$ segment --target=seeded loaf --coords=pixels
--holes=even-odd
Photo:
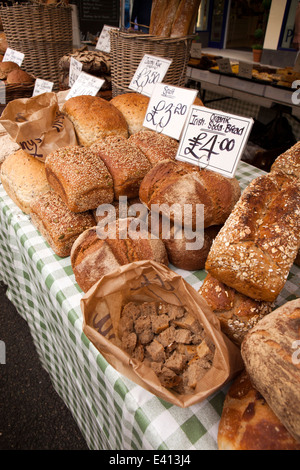
[[[36,199],[31,203],[30,212],[32,222],[47,241],[55,253],[61,257],[66,257],[70,255],[72,245],[80,234],[88,228],[95,226],[95,220],[93,215],[90,211],[79,213],[75,213],[70,211],[62,200],[60,196],[52,190],[50,190]]]
[[[51,189],[47,179],[44,164],[32,156],[20,149],[7,156],[1,166],[1,171],[0,175],[2,184],[7,194],[22,211],[27,214],[30,212],[30,203],[34,200],[41,194]]]
[[[111,203],[114,197],[113,184],[112,178],[107,168],[101,159],[93,152],[88,148],[77,146],[68,146],[59,149],[47,156],[45,163],[45,170],[48,181],[51,186],[60,196],[69,209],[74,212],[83,212],[97,208],[101,203]]]
[[[221,417],[218,430],[218,450],[300,450],[300,445],[287,430],[271,409],[261,394],[254,388],[246,371],[243,371],[235,380],[231,386],[225,398]]]
[[[261,176],[253,180],[244,191],[239,201],[215,239],[208,256],[205,269],[214,277],[228,286],[256,300],[274,302],[285,283],[300,246],[300,182],[281,173],[276,172]]]
[[[253,386],[259,391],[278,418],[297,441],[300,442],[300,408],[299,393],[300,375],[299,352],[300,312],[300,298],[286,303],[272,312],[260,321],[246,336],[241,347],[241,354]]]
[[[119,135],[124,137],[128,137],[128,125],[123,115],[118,109],[105,99],[88,95],[84,95],[80,96],[74,97],[66,101],[62,108],[62,112],[70,119],[73,124],[78,140],[79,144],[88,147],[97,140],[112,135]]]
[[[150,99],[150,98],[142,94],[133,92],[129,92],[113,97],[110,102],[112,104],[122,113],[127,123],[128,127],[129,135],[134,134],[142,129],[144,120]]]
[[[185,217],[185,223],[195,230],[197,224],[196,211],[196,205],[200,204],[204,205],[204,227],[223,224],[231,212],[240,195],[240,187],[237,179],[233,178],[229,179],[215,172],[199,168],[191,164],[182,162],[169,160],[157,164],[146,175],[141,184],[139,194],[140,200],[151,210],[161,209],[162,214],[170,218],[172,222],[176,221],[176,217],[182,217],[185,203],[192,206],[191,217]],[[170,208],[174,203],[178,207],[173,211],[166,211],[163,206]],[[156,209],[153,205],[157,205]]]
[[[214,278],[208,273],[199,289],[199,293],[219,319],[222,331],[238,346],[240,346],[247,332],[256,325],[259,320],[272,311],[274,307],[272,302],[257,301],[246,296],[227,286],[223,283]]]
[[[151,167],[146,157],[137,147],[130,144],[129,140],[123,137],[111,136],[97,142],[90,147],[90,150],[95,153],[95,155],[103,161],[111,174],[113,181],[115,199],[117,199],[121,196],[126,196],[129,198],[134,198],[138,196],[140,184],[142,180]]]
[[[137,146],[146,156],[152,166],[164,160],[175,160],[178,148],[178,142],[174,139],[166,135],[155,132],[147,129],[143,129],[133,135],[129,136],[129,142],[133,145]]]
[[[293,146],[285,152],[277,157],[271,168],[271,172],[275,172],[278,171],[283,172],[288,175],[295,178],[300,179],[300,141]]]

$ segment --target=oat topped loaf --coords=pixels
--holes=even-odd
[[[300,141],[293,146],[285,152],[277,157],[271,168],[272,172],[280,171],[290,176],[300,179]]]
[[[147,157],[152,166],[164,160],[175,160],[179,144],[178,141],[166,135],[155,132],[151,130],[144,129],[140,131],[129,137],[129,142],[137,146]]]

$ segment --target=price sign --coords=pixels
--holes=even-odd
[[[234,177],[235,171],[248,139],[253,123],[252,118],[246,118],[233,115],[216,110],[193,105],[190,110],[178,149],[176,159],[194,164],[202,168],[206,168],[228,177]]]
[[[96,44],[95,49],[108,53],[110,53],[110,30],[115,29],[117,30],[119,28],[108,26],[109,25],[104,25],[102,29],[101,33]]]
[[[162,133],[179,140],[183,128],[187,117],[190,106],[193,104],[197,94],[197,90],[181,88],[161,83],[155,86],[153,93],[149,102],[143,125],[143,126]]]
[[[168,69],[171,64],[172,60],[162,58],[146,54],[141,61],[130,83],[129,88],[135,91],[145,95],[151,97],[155,85],[162,82]]]
[[[33,96],[36,96],[43,93],[50,92],[51,92],[54,84],[52,82],[41,79],[36,79],[32,97]]]
[[[69,87],[71,88],[77,79],[79,75],[82,70],[83,64],[72,57],[71,58],[70,62],[69,75]]]
[[[228,73],[232,74],[232,70],[230,60],[227,58],[224,58],[216,60],[216,64],[217,63],[219,67],[219,71],[223,73],[230,74]]]
[[[200,58],[202,54],[202,45],[203,44],[199,43],[192,42],[191,46],[190,55],[193,58]]]
[[[76,96],[87,95],[96,96],[98,92],[103,84],[105,80],[99,78],[91,75],[84,72],[81,72],[73,85],[70,90],[66,98],[66,100]]]
[[[250,63],[243,62],[239,62],[239,69],[238,76],[245,78],[251,79],[252,77],[252,73],[253,65]]]
[[[21,52],[8,48],[6,50],[2,61],[5,62],[9,61],[12,62],[17,63],[20,67],[22,63],[25,55]]]

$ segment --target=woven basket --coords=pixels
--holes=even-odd
[[[59,60],[62,56],[72,51],[72,7],[65,5],[49,5],[15,4],[11,6],[0,6],[0,14],[4,30],[9,48],[24,53],[25,56],[21,67],[27,72],[32,74],[38,78],[50,81],[54,83],[53,90],[58,90],[59,86],[59,69],[58,71]]]
[[[110,32],[111,50],[112,95],[114,96],[132,91],[128,88],[131,82],[132,78],[142,59],[145,54],[152,55],[163,58],[172,59],[172,62],[162,82],[177,86],[184,86],[186,79],[186,72],[193,36],[188,36],[180,38],[161,38],[144,34],[127,33],[112,29]]]

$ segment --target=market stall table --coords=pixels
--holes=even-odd
[[[188,408],[180,408],[163,401],[121,375],[108,363],[83,333],[80,300],[83,295],[75,280],[69,257],[60,259],[52,250],[30,221],[30,217],[22,212],[12,201],[0,184],[0,213],[1,217],[0,248],[1,265],[0,278],[8,286],[7,294],[19,313],[28,323],[41,363],[50,375],[54,387],[71,411],[90,449],[136,450],[209,450],[217,449],[217,435],[224,397],[228,388],[228,384],[204,401]],[[277,306],[300,295],[300,268],[293,264],[287,283],[276,301]],[[251,180],[263,172],[241,161],[236,174],[243,190]],[[205,276],[205,271],[189,272],[172,268],[180,274],[198,291]]]

